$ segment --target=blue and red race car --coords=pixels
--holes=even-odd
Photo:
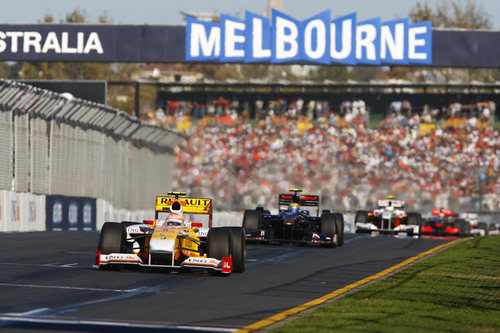
[[[344,219],[341,213],[330,212],[330,210],[322,210],[321,215],[319,213],[319,195],[299,195],[302,189],[290,189],[291,193],[279,194],[278,201],[279,212],[274,215],[268,210],[263,207],[258,207],[253,210],[246,210],[243,219],[243,227],[245,230],[245,237],[247,241],[259,241],[271,243],[272,242],[280,243],[284,242],[291,243],[314,244],[333,247],[342,246],[344,241]],[[316,207],[316,213],[312,214],[306,207]]]

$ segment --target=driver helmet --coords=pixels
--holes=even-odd
[[[299,204],[297,203],[291,203],[288,208],[288,212],[291,213],[297,213],[299,210]]]
[[[171,204],[170,208],[171,214],[166,218],[166,222],[165,220],[167,226],[186,226],[186,223],[183,216],[183,211],[182,206],[179,201],[175,201]]]
[[[177,226],[179,227],[184,226],[185,223],[183,215],[178,213],[171,213],[166,219],[165,221],[167,226]]]

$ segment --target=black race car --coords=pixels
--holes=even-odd
[[[258,207],[253,210],[246,210],[243,219],[243,227],[245,230],[245,237],[247,241],[277,242],[278,243],[284,242],[310,244],[315,244],[332,247],[342,246],[344,241],[344,219],[342,213],[335,213],[328,210],[322,210],[321,215],[319,213],[319,195],[299,195],[300,189],[289,189],[293,193],[279,194],[278,201],[279,212],[275,216],[263,207]],[[315,215],[311,214],[309,210],[303,208],[307,207],[316,207]]]

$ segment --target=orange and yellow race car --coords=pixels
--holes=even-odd
[[[111,269],[131,265],[143,267],[159,267],[177,269],[202,269],[223,274],[229,274],[233,272],[243,272],[245,268],[245,257],[246,249],[243,227],[221,227],[211,228],[212,220],[212,199],[204,198],[183,197],[187,193],[171,191],[167,196],[156,196],[155,213],[155,220],[139,222],[106,222],[102,227],[96,255],[96,266],[101,269]],[[187,220],[184,214],[194,216],[205,216],[207,226],[203,227],[203,223]]]

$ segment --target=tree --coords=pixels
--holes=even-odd
[[[430,7],[427,1],[423,2],[419,1],[416,2],[414,7],[410,10],[409,17],[413,22],[419,22],[428,20],[432,21],[433,27],[474,29],[491,29],[492,27],[491,16],[482,7],[482,5],[470,0],[465,0],[465,4],[460,0],[441,0],[440,2],[436,3],[434,9]]]
[[[410,10],[409,17],[413,22],[432,21],[433,28],[460,28],[472,30],[473,29],[492,29],[491,15],[486,12],[481,5],[472,0],[442,0],[432,7],[425,1],[417,1],[412,9]],[[391,70],[391,77],[416,81],[443,81],[456,80],[464,82],[469,82],[475,80],[487,82],[495,81],[499,76],[498,69],[476,69],[472,68],[462,69],[440,68],[427,69],[416,67],[411,68],[405,67],[393,67]]]

